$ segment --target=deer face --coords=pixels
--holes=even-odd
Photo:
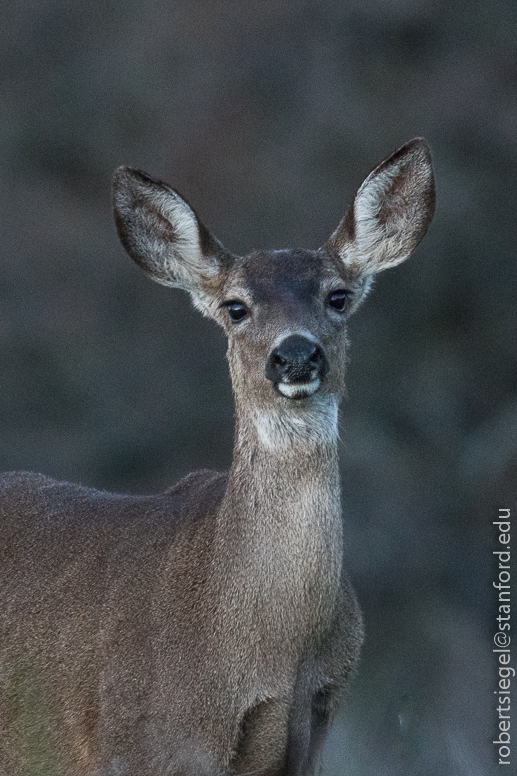
[[[197,308],[223,326],[229,339],[228,358],[237,403],[260,413],[273,409],[301,413],[318,406],[336,405],[343,394],[346,357],[346,320],[367,295],[374,273],[404,261],[426,232],[434,211],[434,186],[429,149],[423,139],[416,139],[407,144],[372,172],[360,188],[349,211],[325,245],[317,251],[293,250],[257,251],[243,258],[228,253],[214,236],[210,234],[187,203],[172,188],[130,168],[119,168],[114,175],[114,212],[121,241],[132,258],[159,283],[188,289]]]
[[[227,334],[229,342],[228,356],[235,393],[264,409],[273,404],[280,408],[296,404],[300,410],[325,396],[334,395],[338,401],[344,390],[344,370],[346,358],[346,319],[353,305],[353,295],[361,289],[339,269],[339,263],[324,251],[283,250],[268,252],[255,252],[245,258],[236,260],[228,274],[216,315]]]

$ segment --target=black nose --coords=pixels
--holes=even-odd
[[[279,346],[272,351],[268,359],[265,372],[266,378],[275,383],[282,381],[293,383],[302,383],[309,382],[317,377],[324,377],[329,369],[328,362],[322,349],[319,345],[300,335],[290,335]]]

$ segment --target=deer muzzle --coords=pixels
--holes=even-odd
[[[299,399],[306,398],[314,394],[320,387],[322,381],[329,370],[328,362],[321,346],[317,343],[301,335],[290,335],[279,344],[271,353],[268,359],[265,372],[266,378],[272,382],[275,389],[284,396],[291,399]]]

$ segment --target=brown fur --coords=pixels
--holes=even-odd
[[[320,251],[256,252],[242,259],[227,253],[176,192],[140,173],[123,168],[115,173],[114,196],[117,225],[126,249],[156,281],[189,289],[197,306],[224,327],[229,339],[228,357],[235,396],[237,417],[233,465],[229,473],[195,472],[164,493],[147,497],[114,495],[28,473],[0,475],[0,773],[11,776],[213,776],[255,774],[263,776],[311,776],[340,692],[356,663],[363,636],[361,613],[342,564],[342,530],[337,449],[337,404],[345,392],[346,318],[362,301],[383,254],[362,255],[350,217]],[[377,179],[374,194],[383,201],[373,228],[382,231],[384,218],[390,218],[389,261],[397,263],[393,230],[399,228],[402,251],[420,238],[430,192],[412,184],[412,176],[421,176],[425,159],[419,140],[395,157],[404,180],[398,180],[389,163],[384,196]],[[319,345],[330,367],[314,394],[295,401],[278,392],[263,370],[273,347],[294,333]],[[248,307],[246,319],[234,325],[222,303],[237,298]],[[345,287],[351,294],[343,313],[329,307],[329,294]],[[400,191],[413,191],[406,209]],[[418,213],[416,228],[407,212]]]

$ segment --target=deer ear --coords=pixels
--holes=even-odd
[[[325,249],[342,260],[352,275],[369,275],[399,264],[407,258],[425,234],[434,214],[435,192],[430,150],[424,138],[415,138],[407,143],[371,172],[357,192],[352,206],[326,244]]]
[[[121,242],[131,258],[149,274],[153,280],[165,285],[182,288],[193,293],[196,306],[202,306],[199,299],[206,295],[207,284],[217,276],[228,257],[222,246],[208,231],[185,200],[169,186],[129,167],[119,167],[113,174],[113,201],[115,221]]]

